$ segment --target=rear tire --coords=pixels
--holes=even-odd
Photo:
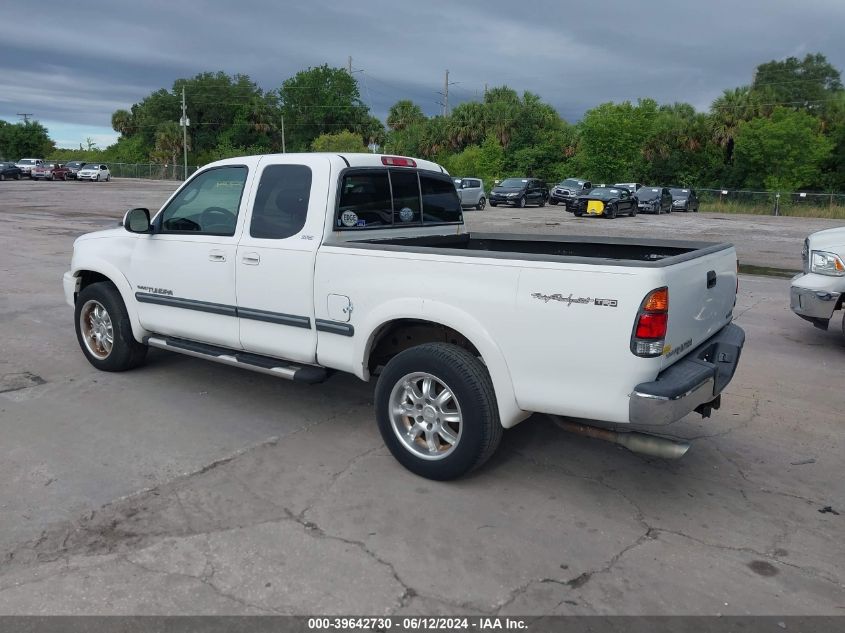
[[[632,217],[636,217],[638,211],[637,206],[635,203],[631,208],[630,215]]]
[[[457,346],[443,343],[427,343],[405,350],[390,360],[378,380],[375,395],[376,414],[379,430],[386,445],[396,459],[406,468],[417,475],[434,480],[455,479],[480,466],[495,452],[503,433],[491,379],[485,365],[471,353]],[[438,399],[447,392],[446,400],[438,404]]]
[[[127,310],[118,289],[110,282],[97,282],[86,287],[79,293],[75,305],[74,313],[77,338],[84,355],[93,366],[102,371],[124,371],[138,366],[144,362],[148,347],[135,340]]]
[[[482,196],[479,200],[477,206],[476,204],[476,209],[479,210],[484,210],[484,209],[486,205],[486,199]]]

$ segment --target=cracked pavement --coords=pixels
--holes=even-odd
[[[446,484],[419,479],[401,468],[383,447],[372,417],[372,386],[339,374],[320,385],[300,385],[184,357],[152,352],[145,368],[123,374],[96,373],[79,353],[60,285],[74,235],[112,222],[111,205],[134,206],[133,197],[154,207],[173,185],[114,182],[102,186],[73,183],[2,183],[22,187],[0,201],[9,228],[0,235],[0,266],[5,282],[0,301],[0,373],[7,388],[0,395],[0,614],[727,614],[845,615],[845,486],[842,482],[845,395],[840,388],[845,352],[840,333],[818,331],[789,312],[786,280],[742,276],[736,315],[748,338],[739,370],[719,409],[708,421],[692,416],[662,431],[693,441],[689,453],[676,463],[638,456],[611,444],[567,434],[545,416],[535,416],[505,434],[501,448],[486,466],[464,479]],[[86,213],[62,215],[54,196],[59,189],[71,208],[86,208]],[[800,253],[800,238],[788,247]]]

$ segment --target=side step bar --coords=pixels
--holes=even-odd
[[[218,346],[171,337],[150,336],[146,338],[146,344],[152,347],[179,353],[253,371],[300,382],[312,384],[322,382],[328,377],[329,373],[325,368],[309,365],[302,365],[267,356],[259,355]]]

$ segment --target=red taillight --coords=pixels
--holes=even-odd
[[[389,166],[416,167],[416,162],[412,159],[403,157],[387,156],[382,156],[381,158],[383,165]]]
[[[668,314],[664,313],[644,313],[639,317],[635,334],[635,338],[646,339],[663,339],[666,335],[668,319]]]
[[[664,341],[668,327],[668,316],[669,298],[667,286],[651,291],[644,299],[637,314],[637,318],[631,340],[631,351],[636,355],[642,357],[656,357],[662,355],[664,351]]]

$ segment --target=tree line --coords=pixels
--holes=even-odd
[[[481,100],[459,103],[448,115],[426,116],[420,106],[404,98],[391,106],[385,123],[373,116],[361,97],[356,79],[343,69],[325,65],[301,71],[274,90],[263,90],[246,75],[208,72],[174,82],[171,90],[157,90],[127,109],[115,110],[110,123],[120,136],[116,143],[105,149],[54,150],[46,130],[36,122],[15,125],[0,121],[0,154],[12,159],[27,155],[134,163],[150,161],[163,164],[181,163],[183,137],[180,125],[182,90],[187,98],[189,164],[201,164],[236,155],[288,151],[380,151],[434,159],[454,174],[481,177],[488,182],[511,175],[531,176],[554,182],[573,175],[598,182],[634,181],[658,184],[744,189],[845,191],[845,97],[840,72],[820,53],[760,64],[748,85],[725,90],[704,113],[687,103],[659,104],[653,99],[603,103],[587,111],[578,123],[568,123],[538,95],[502,86],[487,90]]]

